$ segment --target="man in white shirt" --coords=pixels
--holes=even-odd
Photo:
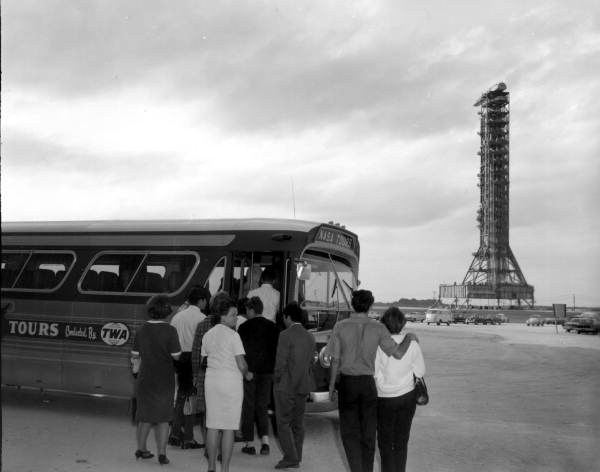
[[[187,307],[175,314],[171,321],[171,325],[176,328],[182,351],[181,357],[176,364],[178,387],[172,429],[169,439],[169,444],[187,449],[195,449],[203,446],[195,441],[193,435],[194,415],[184,415],[184,404],[188,396],[194,395],[191,356],[194,337],[198,324],[206,318],[205,311],[209,305],[210,299],[210,292],[205,288],[196,285],[190,291],[187,301]]]
[[[266,267],[262,273],[261,279],[262,283],[258,288],[249,291],[247,296],[249,299],[255,296],[259,297],[263,304],[263,311],[262,316],[270,321],[275,322],[276,315],[279,309],[280,299],[280,295],[279,291],[273,288],[273,283],[275,279],[275,275],[274,270],[270,267]]]

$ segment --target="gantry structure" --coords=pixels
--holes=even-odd
[[[439,300],[451,298],[457,304],[478,304],[473,299],[483,299],[498,306],[506,302],[520,306],[523,302],[532,307],[534,303],[534,287],[528,284],[509,245],[509,138],[510,98],[505,83],[499,83],[481,95],[474,105],[479,108],[480,122],[480,168],[478,175],[480,192],[480,205],[477,211],[477,221],[480,232],[480,244],[461,284],[440,285]]]

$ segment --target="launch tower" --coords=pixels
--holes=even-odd
[[[478,175],[480,192],[480,206],[477,212],[477,220],[480,233],[480,243],[461,285],[440,285],[439,298],[452,298],[457,305],[460,299],[469,306],[472,299],[486,299],[500,305],[502,300],[521,305],[522,301],[531,306],[534,304],[534,286],[528,285],[509,245],[509,94],[504,83],[499,83],[481,95],[474,106],[479,107],[481,147],[478,153],[480,157],[480,170]]]

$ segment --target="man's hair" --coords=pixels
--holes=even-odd
[[[276,275],[275,276],[275,271],[270,265],[263,270],[261,277],[262,282],[265,283],[269,283],[274,282]]]
[[[210,311],[212,315],[219,317],[227,315],[231,307],[236,307],[236,304],[230,296],[225,292],[218,292],[213,298]]]
[[[197,305],[198,302],[203,299],[206,300],[207,305],[209,305],[211,296],[210,291],[206,288],[199,286],[194,286],[190,291],[187,298],[188,302],[192,305]]]
[[[146,306],[147,311],[149,318],[154,319],[164,319],[168,317],[172,312],[172,308],[169,299],[166,295],[159,294],[153,296],[147,301]]]
[[[294,322],[302,323],[304,320],[304,312],[297,302],[294,301],[285,306],[283,310],[283,317],[287,316]]]
[[[245,298],[238,299],[236,305],[237,305],[238,315],[246,315],[246,305],[248,301],[248,297],[243,297]]]
[[[359,313],[365,313],[369,311],[374,302],[374,298],[371,291],[367,290],[357,290],[352,293],[352,298],[351,303],[354,310]]]
[[[248,310],[253,309],[255,313],[259,315],[263,313],[264,306],[262,301],[258,296],[254,296],[252,297],[246,301],[245,306],[247,311]]]
[[[406,323],[405,316],[401,310],[394,306],[387,309],[381,319],[381,321],[386,327],[391,334],[398,334],[402,330]]]

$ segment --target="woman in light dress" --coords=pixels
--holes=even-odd
[[[220,322],[208,331],[203,337],[201,351],[202,359],[207,358],[205,385],[207,444],[209,466],[209,472],[215,470],[219,444],[219,433],[221,433],[222,472],[228,472],[234,443],[234,432],[239,429],[243,397],[243,379],[251,380],[252,376],[245,360],[245,353],[241,339],[235,330],[237,315],[236,304],[228,297],[222,297],[215,301],[213,314],[220,317]]]
[[[377,435],[381,461],[381,472],[404,472],[406,468],[407,448],[412,421],[416,408],[416,402],[414,388],[414,376],[423,377],[425,373],[425,365],[419,343],[412,341],[404,356],[400,359],[385,355],[382,350],[378,347],[375,363],[375,380],[378,394],[377,409]],[[402,332],[406,322],[404,314],[396,307],[391,306],[384,314],[381,320],[390,332],[395,342],[400,343],[406,335]]]

